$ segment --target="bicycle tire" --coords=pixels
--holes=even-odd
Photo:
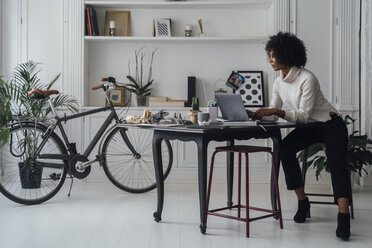
[[[152,151],[152,130],[140,129],[133,128],[127,129],[128,128],[115,127],[108,135],[104,142],[101,153],[102,157],[101,162],[106,175],[113,184],[120,189],[132,193],[144,193],[152,190],[156,188],[156,184]],[[170,172],[173,161],[173,153],[171,145],[168,140],[163,140],[162,145],[163,172],[165,181]],[[128,146],[121,136],[120,130],[123,130],[129,141],[141,156],[141,158],[136,158],[129,149]],[[123,147],[123,150],[118,150],[118,148]],[[121,157],[115,159],[116,156]]]
[[[27,149],[37,146],[41,139],[41,135],[45,133],[47,129],[44,125],[28,122],[16,124],[10,127],[10,138],[8,142],[0,151],[0,192],[9,199],[15,202],[26,205],[32,205],[39,204],[48,200],[54,196],[61,188],[65,180],[67,171],[67,161],[64,161],[64,165],[60,168],[54,168],[37,164],[30,165],[26,162],[30,153]],[[57,134],[53,132],[39,154],[67,154],[67,151],[63,143]],[[35,162],[52,163],[61,160],[51,160],[38,158]],[[33,143],[26,143],[32,139]]]

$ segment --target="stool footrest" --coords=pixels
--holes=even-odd
[[[233,205],[235,206],[227,207],[220,208],[209,210],[208,211],[208,212],[213,213],[220,211],[236,208],[246,208],[246,206],[244,205]],[[258,211],[272,213],[277,214],[280,212],[277,210],[272,210],[261,208],[251,206],[248,208],[254,210]]]
[[[324,204],[331,205],[335,205],[335,203],[334,202],[330,202],[316,201],[309,201],[310,204]]]
[[[325,194],[311,193],[305,193],[305,195],[309,196],[313,196],[328,197],[334,197],[334,195],[332,194]]]
[[[242,205],[235,205],[231,207],[226,207],[209,210],[207,212],[208,215],[213,215],[226,218],[239,220],[241,221],[245,221],[245,218],[241,218],[229,215],[216,213],[217,212],[234,208],[246,208],[246,206]],[[249,205],[249,209],[257,211],[266,212],[271,214],[263,216],[262,216],[254,218],[249,218],[250,221],[256,220],[269,217],[275,216],[279,216],[279,211],[277,210],[272,210],[261,208],[250,206]]]
[[[238,145],[236,146],[230,146],[216,147],[216,151],[221,152],[240,152],[245,153],[262,152],[271,152],[271,148],[270,147],[254,146],[250,146]]]
[[[245,222],[247,221],[247,218],[241,218],[224,214],[217,213],[213,212],[214,213],[208,212],[209,215],[212,215],[225,218],[232,219],[240,221]],[[255,221],[258,220],[265,218],[277,216],[279,214],[274,213],[272,214],[271,214],[260,216],[253,218],[248,218],[248,223],[249,222]]]

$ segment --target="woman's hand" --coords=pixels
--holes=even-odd
[[[248,109],[246,109],[246,111],[249,117],[252,118],[255,113],[255,112],[252,111]]]
[[[254,113],[252,118],[255,120],[260,120],[262,117],[267,116],[276,115],[280,117],[284,117],[284,114],[285,112],[284,111],[273,108],[260,108]],[[283,116],[281,116],[282,114],[283,114]],[[282,113],[280,112],[284,112],[283,113]]]

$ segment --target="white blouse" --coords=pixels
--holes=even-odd
[[[331,119],[329,113],[330,112],[338,113],[334,107],[326,100],[322,92],[317,78],[313,73],[305,69],[293,66],[283,80],[283,73],[275,80],[273,87],[273,96],[270,104],[270,108],[283,109],[285,111],[285,115],[284,119],[291,122],[301,122],[316,121],[325,122]]]

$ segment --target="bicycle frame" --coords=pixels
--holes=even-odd
[[[109,106],[96,109],[68,116],[63,117],[59,117],[56,112],[50,99],[48,99],[49,103],[56,122],[50,125],[47,130],[44,137],[42,142],[36,150],[33,157],[36,158],[39,154],[43,147],[46,143],[50,136],[54,131],[58,127],[62,135],[62,137],[67,148],[68,153],[71,155],[77,155],[76,149],[75,149],[70,142],[62,125],[62,122],[65,122],[69,120],[74,119],[93,114],[106,111],[107,110],[111,110],[110,114],[100,128],[82,155],[88,157],[112,121],[115,120],[117,124],[121,122],[112,104],[111,100],[108,99]],[[124,131],[120,131],[121,135],[124,141],[130,150],[134,155],[138,154],[137,152],[131,144],[127,136]]]

